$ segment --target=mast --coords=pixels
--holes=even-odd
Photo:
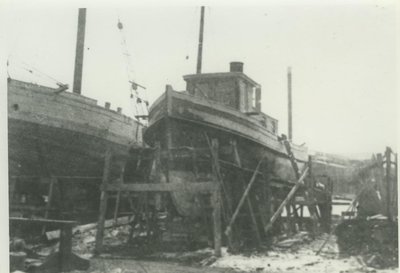
[[[201,12],[200,23],[199,40],[198,49],[197,64],[197,68],[196,72],[197,74],[201,74],[202,62],[202,55],[203,41],[204,23],[204,6],[201,6]]]
[[[76,46],[75,65],[74,69],[73,92],[81,95],[82,77],[83,66],[84,48],[85,33],[86,17],[86,8],[79,8],[78,22],[77,39]]]
[[[292,126],[292,80],[291,67],[288,67],[287,74],[288,93],[288,140],[291,141],[292,141],[293,137]]]

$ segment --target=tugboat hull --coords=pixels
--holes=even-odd
[[[192,183],[212,179],[212,172],[210,150],[210,139],[217,139],[219,144],[219,158],[221,162],[221,172],[227,182],[232,181],[231,185],[233,194],[243,192],[242,185],[236,185],[234,181],[239,173],[230,171],[229,168],[235,165],[240,165],[241,173],[246,180],[250,180],[251,171],[255,169],[259,161],[264,158],[260,171],[269,179],[268,183],[279,187],[295,181],[295,175],[283,144],[278,139],[276,135],[259,125],[257,120],[244,114],[216,103],[192,96],[181,92],[167,91],[159,100],[155,102],[150,110],[150,124],[145,133],[145,139],[152,145],[159,141],[162,150],[166,150],[170,157],[166,163],[172,171],[167,172],[165,181]],[[197,217],[201,215],[201,206],[195,196],[188,193],[181,194],[173,193],[173,200],[178,212],[183,216]],[[293,146],[293,151],[300,168],[308,161],[307,149],[299,146]],[[195,150],[200,151],[195,155],[184,150]]]

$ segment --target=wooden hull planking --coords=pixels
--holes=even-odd
[[[14,183],[14,198],[9,202],[20,203],[23,194],[30,195],[44,196],[48,195],[48,184],[40,183],[50,177],[57,177],[62,187],[62,193],[58,200],[64,211],[70,211],[80,206],[83,211],[86,206],[96,211],[98,205],[99,189],[103,172],[104,160],[104,155],[107,149],[111,150],[116,157],[121,159],[112,169],[113,176],[117,177],[120,173],[120,166],[124,165],[124,161],[130,147],[137,147],[142,145],[142,125],[136,121],[117,112],[98,106],[95,100],[71,93],[57,93],[55,89],[14,80],[10,80],[8,84],[8,125],[9,169],[10,183]]]
[[[239,193],[243,192],[242,182],[250,180],[251,171],[239,172],[228,167],[237,164],[238,157],[242,169],[254,170],[259,161],[264,158],[261,171],[268,178],[270,185],[276,185],[278,188],[287,185],[287,181],[295,182],[295,175],[283,144],[279,141],[275,135],[258,125],[256,120],[243,114],[213,102],[207,101],[182,93],[167,91],[159,100],[155,102],[150,110],[149,126],[145,133],[145,138],[151,145],[159,141],[163,150],[169,147],[173,149],[186,147],[207,151],[210,139],[217,139],[219,143],[219,158],[227,164],[221,164],[221,173],[231,185],[231,192],[236,200],[240,199]],[[170,169],[167,181],[194,183],[199,180],[212,179],[211,170],[211,160],[209,155],[196,155],[197,164],[190,154],[173,156],[170,163],[166,162]],[[184,216],[195,217],[200,217],[202,205],[197,196],[185,192],[185,194],[172,194],[174,203],[179,213]],[[307,148],[294,146],[294,154],[301,169],[308,159]],[[241,183],[235,182],[240,174],[242,176]]]

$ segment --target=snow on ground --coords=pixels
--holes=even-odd
[[[231,255],[224,249],[222,257],[217,260],[212,266],[223,268],[230,268],[240,272],[288,272],[299,273],[308,272],[312,273],[335,272],[345,273],[358,272],[368,272],[391,273],[398,272],[398,268],[380,270],[372,268],[366,266],[359,257],[352,257],[340,258],[336,242],[336,238],[333,236],[330,237],[322,252],[318,255],[315,254],[318,251],[328,235],[324,235],[317,239],[297,247],[293,246],[285,249],[275,247],[267,253],[255,254],[250,256],[240,255]]]

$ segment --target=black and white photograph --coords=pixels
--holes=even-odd
[[[398,273],[398,189],[400,4],[393,0],[207,1],[98,1],[36,1],[1,1],[0,5],[0,35],[2,54],[0,164],[3,184],[0,197],[1,217],[2,272],[25,273],[248,273],[253,272],[276,273]]]

